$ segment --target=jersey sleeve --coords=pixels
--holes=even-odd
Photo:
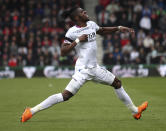
[[[72,43],[74,41],[74,37],[72,31],[69,29],[66,34],[64,39],[64,43]]]
[[[98,31],[100,27],[94,22],[92,20],[91,23],[94,29],[96,29],[96,31]]]

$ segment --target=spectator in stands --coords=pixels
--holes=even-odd
[[[45,4],[44,7],[44,11],[43,9],[44,13],[43,12],[44,16],[45,17],[49,17],[51,14],[51,10],[49,6],[49,4]]]
[[[144,38],[145,40],[146,35],[143,30],[139,30],[137,34],[137,46],[142,46],[143,42]]]
[[[38,2],[37,7],[35,10],[35,15],[43,16],[44,15],[44,11],[40,2],[39,4]]]
[[[60,15],[64,9],[68,9],[75,5],[79,5],[84,8],[84,4],[83,0],[48,0],[50,1],[42,0],[35,1],[33,0],[16,0],[12,1],[4,0],[0,2],[1,7],[0,11],[0,65],[7,66],[9,60],[16,60],[16,66],[27,65],[36,65],[45,66],[45,64],[61,65],[65,64],[66,65],[73,64],[76,57],[71,52],[71,55],[65,58],[61,57],[59,52],[60,48],[60,43],[62,43],[63,38],[65,30],[71,26],[72,26],[70,19],[67,19],[65,27],[63,20]],[[115,64],[117,59],[124,61],[119,63],[129,63],[130,58],[130,54],[123,51],[124,45],[129,42],[131,43],[130,45],[135,48],[131,52],[131,53],[135,51],[139,53],[138,57],[134,62],[144,64],[146,63],[145,59],[148,52],[152,52],[152,45],[153,47],[153,53],[155,50],[159,53],[166,53],[166,25],[166,4],[164,0],[149,0],[145,1],[139,0],[134,1],[128,0],[125,1],[121,0],[99,0],[99,4],[96,6],[95,11],[97,18],[98,24],[102,26],[114,26],[119,25],[130,26],[135,29],[136,33],[136,37],[132,36],[126,36],[122,33],[123,34],[111,34],[103,39],[103,47],[104,53],[103,62],[108,64],[112,64],[105,59],[107,58]],[[121,55],[112,59],[112,54],[108,55],[108,50],[114,53],[116,48],[118,48]],[[162,57],[158,62],[164,63],[165,57]],[[49,57],[51,58],[44,62]],[[146,38],[150,36],[150,39]]]
[[[103,58],[103,63],[106,65],[115,65],[116,63],[116,61],[113,55],[113,53],[106,53]]]
[[[151,10],[146,6],[145,6],[142,11],[142,16],[145,16],[150,18],[151,16]]]
[[[144,46],[146,54],[147,53],[149,53],[152,46],[154,46],[154,40],[152,39],[150,34],[148,34],[145,38],[143,42],[143,46]]]
[[[18,66],[20,66],[21,67],[26,65],[26,60],[22,58],[24,57],[20,56],[22,55],[18,55],[17,60]]]
[[[158,53],[163,53],[164,52],[164,48],[159,41],[156,41],[154,46],[155,50],[157,50]]]
[[[116,62],[120,62],[123,58],[122,59],[122,54],[119,48],[117,46],[114,50],[113,54],[114,58],[116,61]]]
[[[166,12],[164,16],[160,18],[159,23],[160,30],[163,32],[166,32],[166,26],[163,25],[166,25]]]
[[[42,67],[45,66],[44,60],[44,56],[42,54],[40,57],[39,55],[39,60],[37,64],[38,65]]]
[[[26,57],[26,64],[27,66],[31,66],[35,65],[35,60],[33,58],[32,53],[32,49],[30,49],[29,48],[28,53]]]
[[[118,5],[120,10],[116,13],[112,13],[115,11],[109,12],[111,13],[107,23],[108,23],[109,26],[117,26],[115,25],[118,21],[121,25],[128,25],[134,27],[136,32],[136,37],[133,36],[135,35],[129,36],[125,35],[122,33],[119,39],[119,36],[115,34],[116,35],[111,35],[111,37],[108,41],[108,37],[105,37],[103,41],[103,47],[105,54],[103,60],[103,62],[108,64],[109,62],[105,59],[109,57],[108,53],[108,49],[107,46],[109,45],[109,49],[114,50],[117,48],[121,49],[123,49],[119,51],[123,54],[123,59],[125,63],[129,63],[131,59],[131,63],[135,63],[139,64],[146,63],[146,58],[145,56],[150,52],[152,47],[158,52],[163,52],[166,48],[163,44],[165,45],[165,43],[163,37],[165,37],[161,35],[161,31],[166,32],[164,27],[163,26],[165,21],[166,21],[164,17],[166,11],[165,10],[165,4],[163,0],[159,1],[156,0],[152,1],[149,0],[145,2],[138,0],[136,1],[128,1],[126,2],[122,1],[118,1],[117,5]],[[111,9],[115,2],[110,1],[110,4],[105,8],[109,11]],[[128,46],[127,42],[131,42],[130,46],[135,48],[127,48]],[[127,49],[131,49],[129,54],[128,52],[123,50],[127,50]],[[101,11],[97,12],[101,14]],[[112,48],[110,48],[111,44]],[[118,44],[121,43],[120,45]]]
[[[44,53],[44,65],[51,65],[52,55],[48,50],[45,50]]]
[[[159,58],[157,56],[158,52],[157,51],[154,47],[153,45],[151,48],[151,53],[150,51],[151,57],[151,63],[154,64],[155,64],[159,63]]]
[[[105,52],[108,53],[113,53],[114,49],[114,47],[111,42],[110,40],[107,44],[107,48]]]
[[[124,60],[122,56],[123,55],[118,54],[116,58],[116,65],[120,65],[124,64]]]
[[[165,4],[163,0],[159,0],[158,3],[158,5],[159,7],[164,9],[165,8]]]
[[[155,42],[160,41],[161,41],[162,37],[162,35],[157,28],[155,28],[151,35],[151,36]]]
[[[11,67],[16,67],[17,65],[17,59],[15,55],[11,55],[8,62],[8,66]],[[5,57],[6,57],[6,56],[5,55]]]
[[[145,64],[146,60],[146,54],[143,47],[142,48],[141,47],[139,51],[139,55],[140,63],[138,64]]]
[[[103,10],[98,14],[97,18],[98,20],[98,24],[101,26],[106,26],[108,21],[109,15],[108,11],[105,10],[105,9],[101,9]]]
[[[137,40],[135,34],[131,34],[130,38],[130,42],[131,42],[133,47],[136,47],[137,45]]]
[[[149,18],[148,15],[144,15],[141,19],[140,22],[140,26],[145,32],[147,35],[149,33],[152,27],[150,16]]]
[[[131,63],[135,63],[140,62],[139,57],[139,52],[135,49],[137,48],[133,48],[133,49],[130,54],[130,59]]]
[[[107,7],[106,5],[106,9],[109,13],[113,13],[121,11],[120,10],[119,3],[116,1],[115,0],[111,1],[111,2]]]
[[[105,7],[100,4],[98,4],[95,8],[95,13],[97,21],[97,23],[99,23],[98,16],[100,12],[104,9],[104,8]]]
[[[139,0],[137,2],[136,0],[135,6],[134,4],[133,11],[136,13],[140,13],[142,11],[143,7]]]
[[[166,33],[164,33],[163,36],[163,40],[161,44],[163,44],[161,46],[163,47],[165,54],[166,52]]]
[[[152,27],[155,29],[159,28],[158,27],[159,18],[156,12],[156,10],[152,10],[151,19]]]
[[[115,14],[113,13],[112,12],[109,16],[107,23],[108,24],[106,25],[111,27],[119,25],[118,20]]]
[[[110,34],[111,35],[107,35],[105,39],[103,41],[103,49],[105,50],[109,48],[108,42],[109,43],[112,43],[112,35]],[[111,44],[111,45],[112,45],[113,44]]]
[[[3,54],[2,59],[2,61],[1,65],[5,67],[6,66],[8,66],[8,55],[7,54]]]
[[[133,51],[133,48],[129,40],[126,44],[126,46],[125,44],[122,48],[122,53],[129,54]]]
[[[55,66],[58,66],[59,64],[59,58],[58,54],[54,54],[52,58],[52,63],[51,64]]]
[[[18,50],[18,48],[15,42],[13,41],[12,43],[11,41],[10,52],[11,55],[15,55],[16,57]]]
[[[118,34],[114,34],[112,40],[112,42],[115,47],[119,47],[120,48],[121,47],[120,42],[120,38]]]
[[[100,5],[101,5],[105,8],[109,5],[110,1],[111,0],[99,0]]]
[[[129,43],[130,43],[129,34],[130,33],[121,33],[121,37],[120,44],[121,42],[121,47],[123,47]]]
[[[121,18],[119,20],[119,25],[126,26],[128,27],[129,25],[130,27],[129,23],[126,13],[122,13]]]

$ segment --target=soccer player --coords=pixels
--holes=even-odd
[[[21,120],[21,122],[25,122],[38,112],[42,110],[46,109],[58,103],[66,101],[76,94],[81,87],[86,81],[90,80],[102,83],[113,87],[118,97],[127,107],[131,112],[134,118],[136,119],[140,119],[142,111],[143,112],[147,107],[149,102],[145,102],[141,105],[137,107],[134,105],[131,99],[124,89],[120,80],[107,70],[99,66],[97,63],[96,53],[97,49],[96,38],[96,34],[103,35],[109,34],[117,31],[134,33],[133,29],[121,26],[115,27],[99,27],[95,22],[91,21],[90,22],[89,16],[88,16],[86,11],[81,8],[77,7],[74,7],[68,11],[63,12],[64,17],[70,17],[73,22],[75,22],[75,26],[71,27],[67,32],[65,36],[65,39],[62,45],[61,50],[61,55],[63,56],[68,54],[71,50],[75,49],[77,53],[78,57],[75,67],[75,72],[71,80],[65,89],[62,93],[55,94],[49,97],[39,104],[31,108],[26,108],[22,115]]]

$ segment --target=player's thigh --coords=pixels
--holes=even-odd
[[[87,80],[83,78],[85,77],[80,73],[78,72],[74,74],[72,79],[71,80],[68,84],[66,88],[64,89],[67,90],[73,94],[74,95],[78,92],[81,87],[86,81]]]
[[[113,81],[114,83],[115,75],[106,69],[99,66],[99,68],[98,66],[96,70],[95,71],[95,76],[93,80],[93,81],[101,83],[108,85],[112,85]]]

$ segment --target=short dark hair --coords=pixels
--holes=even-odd
[[[74,20],[75,13],[73,13],[77,10],[76,9],[80,8],[77,6],[74,7],[68,10],[65,10],[62,14],[62,16],[65,20],[68,16],[69,17],[73,20]]]

